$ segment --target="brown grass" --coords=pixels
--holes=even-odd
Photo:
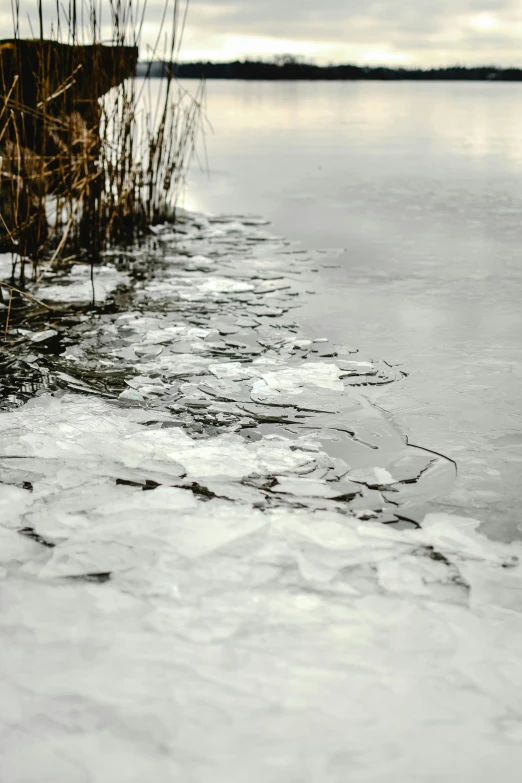
[[[35,280],[41,273],[41,266],[58,264],[67,256],[95,263],[104,249],[138,239],[151,223],[171,219],[195,145],[202,112],[203,87],[200,83],[195,96],[187,95],[175,78],[175,67],[165,67],[162,80],[127,78],[117,84],[119,64],[113,62],[114,74],[108,73],[106,42],[115,47],[139,47],[148,3],[131,0],[85,0],[81,4],[71,0],[66,7],[57,1],[53,18],[45,22],[43,0],[13,0],[13,58],[21,47],[20,27],[27,10],[39,23],[35,43],[35,93],[22,84],[17,72],[9,85],[4,84],[0,105],[0,243],[13,251],[19,290],[25,286],[28,265]],[[173,64],[177,58],[189,0],[166,0],[155,46],[147,55]],[[69,58],[67,69],[58,72],[53,54],[59,43],[93,47],[86,62],[84,54]],[[162,53],[157,52],[160,41],[165,42]],[[56,41],[54,49],[44,42]]]

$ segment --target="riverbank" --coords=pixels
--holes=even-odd
[[[106,255],[94,278],[95,308],[89,267],[49,280],[35,292],[44,303],[77,308],[64,326],[52,320],[9,335],[17,350],[8,354],[0,423],[2,574],[5,593],[0,661],[6,687],[0,711],[5,730],[0,748],[8,778],[19,781],[47,775],[58,781],[171,779],[276,781],[419,780],[429,769],[432,781],[489,781],[494,773],[515,783],[520,747],[522,665],[512,655],[522,642],[520,546],[496,544],[476,534],[474,520],[429,512],[430,501],[452,486],[456,466],[443,456],[406,443],[406,438],[363,394],[368,385],[400,384],[404,370],[327,341],[321,334],[302,334],[295,317],[296,304],[314,290],[313,265],[327,257],[271,236],[259,220],[182,214],[176,226],[155,226],[152,242],[127,254]]]

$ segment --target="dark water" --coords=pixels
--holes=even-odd
[[[439,500],[442,508],[482,519],[490,536],[507,538],[520,537],[520,471],[522,460],[522,422],[520,396],[522,369],[521,255],[522,239],[522,84],[250,83],[213,81],[208,84],[208,115],[215,131],[206,137],[210,172],[193,167],[185,205],[206,212],[254,212],[270,218],[276,231],[311,247],[345,247],[335,265],[318,266],[315,296],[298,315],[307,332],[358,346],[376,357],[398,362],[409,372],[408,380],[380,391],[376,400],[409,435],[411,442],[442,451],[459,463],[459,478],[452,494]]]

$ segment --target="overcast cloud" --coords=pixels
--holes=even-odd
[[[211,58],[227,59],[231,56],[239,56],[285,52],[305,55],[320,62],[333,61],[380,62],[412,64],[489,63],[522,65],[522,0],[387,0],[240,0],[192,0],[184,48],[184,57],[205,56],[206,50]]]
[[[522,0],[191,0],[181,59],[203,59],[224,60],[248,57],[266,57],[286,53],[300,55],[320,63],[331,62],[382,63],[426,66],[453,64],[490,64],[522,66]],[[146,48],[155,40],[164,0],[149,0],[143,35],[142,57],[146,55]],[[1,0],[0,21],[7,36],[11,23],[7,0]],[[32,10],[33,20],[36,3],[31,0],[22,0],[25,11]],[[55,7],[55,0],[46,0],[49,9]],[[102,0],[102,5],[108,6],[107,0]]]

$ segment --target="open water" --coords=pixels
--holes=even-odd
[[[277,233],[302,241],[304,248],[336,247],[345,249],[334,264],[317,265],[315,297],[306,301],[298,318],[311,334],[358,346],[376,357],[399,363],[410,374],[405,382],[380,390],[377,402],[388,411],[411,439],[457,460],[460,474],[452,492],[438,501],[441,508],[481,518],[490,537],[520,538],[522,434],[520,383],[522,372],[521,250],[522,230],[522,85],[490,83],[355,83],[210,81],[207,86],[207,112],[214,131],[206,133],[207,164],[192,168],[185,205],[205,212],[258,213],[270,219]]]

